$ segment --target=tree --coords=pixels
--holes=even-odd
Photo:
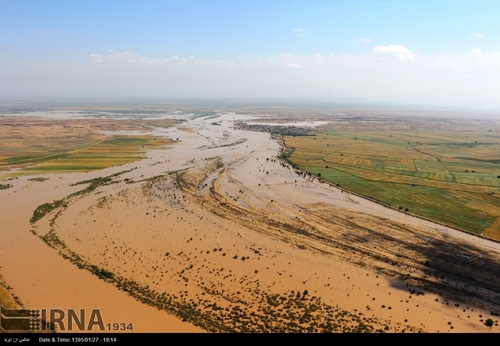
[[[487,327],[488,325],[489,327],[493,326],[494,322],[493,319],[489,318],[488,318],[485,323]]]

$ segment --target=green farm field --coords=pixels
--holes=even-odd
[[[283,140],[290,154],[288,160],[303,169],[341,187],[401,209],[465,230],[500,240],[500,135],[496,132],[472,132],[383,130],[378,131],[328,132],[320,133],[315,136],[284,136]]]
[[[25,158],[15,157],[10,157],[0,160],[0,164],[5,163],[12,167],[12,164],[21,163],[28,166],[23,167],[19,170],[5,175],[4,178],[26,175],[32,175],[48,173],[56,173],[75,172],[92,171],[136,161],[143,158],[145,151],[166,146],[171,143],[171,139],[161,138],[155,138],[151,136],[122,136],[118,137],[113,137],[102,140],[80,149],[70,150],[53,155],[43,155]]]
[[[169,138],[151,136],[146,134],[111,136],[103,134],[102,131],[150,131],[152,127],[169,127],[173,123],[169,120],[164,120],[151,121],[138,119],[125,121],[90,119],[69,120],[65,119],[48,119],[33,117],[0,117],[0,178],[5,179],[25,175],[34,175],[48,173],[81,172],[92,171],[136,161],[142,159],[146,151],[156,148],[162,148],[173,143]]]

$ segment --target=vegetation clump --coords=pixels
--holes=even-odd
[[[90,267],[90,271],[101,279],[113,279],[114,275],[113,273],[103,268],[100,268],[94,265],[91,265]]]
[[[0,184],[0,190],[8,189],[9,188],[13,187],[13,185],[9,184]]]
[[[36,178],[31,178],[27,180],[29,181],[44,182],[46,180],[48,180],[48,178],[40,177],[34,177]]]
[[[50,203],[45,203],[37,207],[33,213],[33,215],[30,219],[30,223],[32,224],[36,222],[42,218],[47,214],[56,209],[62,207],[67,207],[67,203],[63,200],[55,200],[54,202]]]
[[[74,196],[92,192],[96,189],[101,186],[108,185],[112,183],[118,183],[115,181],[113,181],[113,175],[110,176],[94,178],[94,179],[82,181],[73,184],[70,186],[74,186],[82,184],[90,183],[88,187],[86,188],[87,189],[81,190],[69,196]]]

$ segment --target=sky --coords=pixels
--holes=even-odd
[[[411,105],[500,109],[500,1],[431,0],[269,1],[251,0],[212,1],[90,0],[52,1],[0,0],[0,99],[131,98],[244,98],[366,102]]]

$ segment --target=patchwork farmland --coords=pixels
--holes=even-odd
[[[288,159],[301,168],[329,182],[397,208],[469,231],[500,240],[500,188],[500,137],[497,132],[405,131],[386,130],[382,131],[323,132],[313,136],[287,136],[282,138],[290,154]]]

